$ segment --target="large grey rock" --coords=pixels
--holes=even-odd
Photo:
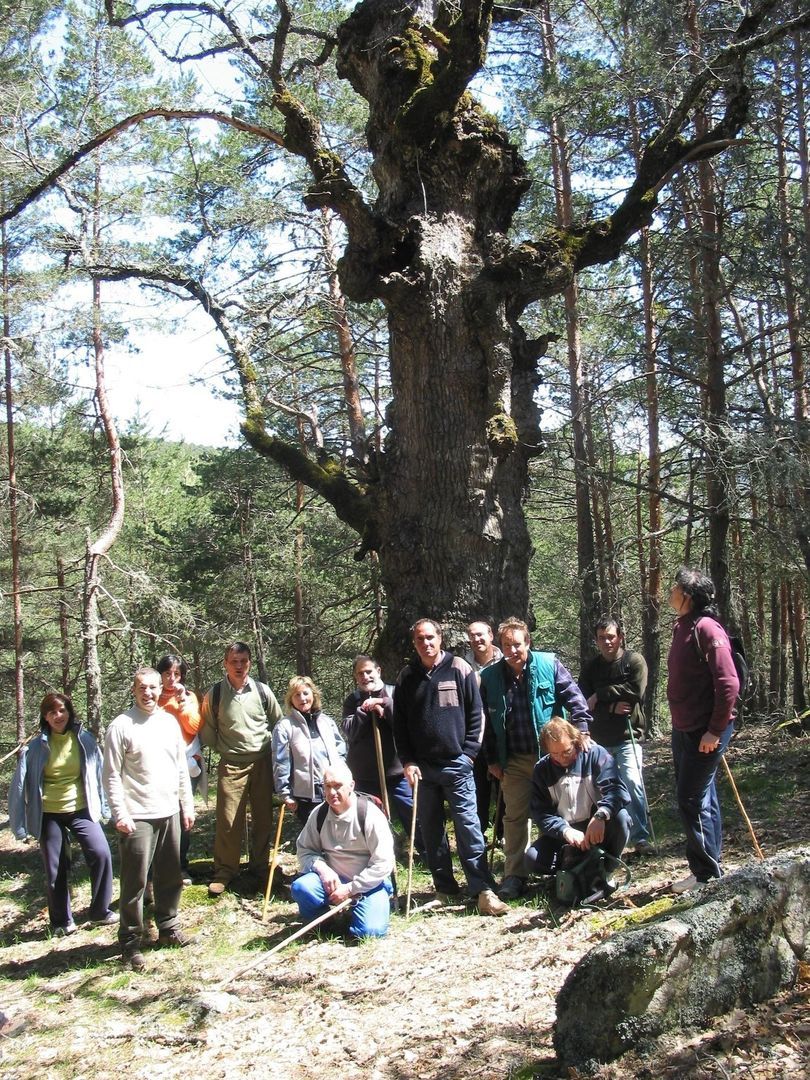
[[[713,1017],[766,999],[794,983],[800,961],[810,949],[810,849],[804,848],[749,865],[698,890],[669,913],[642,928],[620,932],[588,953],[569,975],[558,996],[554,1046],[561,1063],[581,1067],[594,1062],[607,1062],[646,1040],[676,1030],[705,1027]]]

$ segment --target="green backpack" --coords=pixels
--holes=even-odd
[[[615,876],[617,869],[624,868],[625,880],[621,884],[628,884],[631,875],[628,867],[619,859],[597,846],[584,851],[572,845],[566,845],[561,851],[555,881],[555,894],[558,901],[568,907],[589,906],[609,896],[618,888]]]

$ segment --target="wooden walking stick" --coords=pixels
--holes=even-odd
[[[494,865],[494,859],[498,838],[498,833],[503,816],[504,810],[504,799],[502,785],[498,781],[498,792],[496,802],[496,807],[495,816],[493,824],[493,833],[489,859],[489,869],[491,873]]]
[[[657,850],[657,842],[647,795],[646,787],[643,776],[643,767],[633,729],[630,719],[630,714],[627,717],[627,725],[633,750],[634,757],[639,776],[645,804],[648,829],[652,840],[653,845]]]
[[[380,787],[382,801],[386,816],[390,822],[391,818],[386,779],[382,748],[381,736],[378,723],[378,718],[373,713],[371,718]]]
[[[354,902],[354,897],[348,897],[347,899],[318,916],[278,944],[260,955],[257,959],[218,984],[214,989],[220,991],[241,976],[261,965],[272,955],[278,952],[316,926],[330,919],[335,915],[344,910]]]
[[[741,813],[746,824],[754,846],[754,850],[758,859],[764,860],[765,856],[759,844],[751,822],[747,814],[743,804],[726,758],[725,753],[722,757],[723,764]]]
[[[286,808],[286,803],[282,802],[281,804],[273,851],[268,871],[268,877],[262,913],[262,923],[266,920],[268,906],[272,885],[274,875],[277,862],[283,822]]]
[[[381,735],[378,723],[378,718],[373,712],[371,717],[381,797],[386,818],[390,825],[391,817],[382,747]],[[394,897],[398,897],[398,891],[395,868],[391,874],[391,879]]]
[[[409,852],[407,881],[406,904],[406,918],[410,917],[413,866],[414,856],[415,836],[417,821],[417,809],[419,776],[414,776],[412,817],[409,844]]]

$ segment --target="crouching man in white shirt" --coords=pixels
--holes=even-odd
[[[297,853],[301,875],[291,885],[292,898],[297,903],[302,919],[307,923],[350,897],[353,901],[348,933],[355,938],[382,937],[387,933],[390,915],[390,897],[393,891],[390,879],[394,866],[394,846],[390,828],[384,814],[370,798],[355,793],[353,777],[348,767],[341,763],[325,769],[323,780],[325,803],[313,810],[297,840]]]

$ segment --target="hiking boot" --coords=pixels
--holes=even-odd
[[[218,898],[226,891],[226,884],[218,881],[213,881],[209,883],[208,892],[209,897]]]
[[[703,883],[697,881],[695,875],[690,876],[675,883],[671,884],[669,891],[678,895],[689,893],[698,887]]]
[[[138,972],[143,970],[146,966],[146,961],[144,955],[140,950],[140,946],[128,946],[123,949],[122,954],[123,962],[134,971]]]
[[[498,890],[498,897],[503,901],[507,901],[514,900],[522,896],[525,890],[526,883],[525,879],[515,875],[510,875],[505,878]]]
[[[51,927],[51,937],[65,937],[74,934],[78,928],[75,922],[72,921],[64,926]]]
[[[184,948],[192,945],[192,939],[185,935],[179,930],[160,931],[158,937],[157,948]]]
[[[480,892],[478,896],[477,903],[478,910],[481,915],[488,916],[502,916],[509,912],[509,906],[500,900],[493,890],[487,889]]]

